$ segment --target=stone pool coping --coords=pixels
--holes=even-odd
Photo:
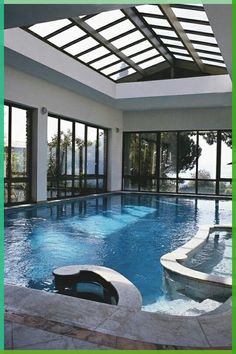
[[[118,272],[110,268],[105,267],[101,266],[91,265],[70,265],[68,266],[60,267],[54,270],[53,273],[55,279],[60,278],[60,279],[70,277],[75,277],[84,271],[93,273],[99,276],[114,287],[117,293],[118,297],[118,305],[127,307],[135,309],[141,309],[142,305],[142,297],[139,291],[134,284],[129,281],[128,279]]]
[[[226,302],[216,311],[196,317],[190,316],[176,316],[158,313],[151,313],[129,308],[125,306],[115,306],[43,291],[11,285],[5,285],[5,319],[14,323],[22,323],[29,326],[43,329],[54,333],[58,333],[90,342],[118,349],[211,349],[231,349],[231,299]]]
[[[232,231],[232,226],[228,225],[205,225],[200,227],[196,235],[189,241],[182,246],[178,248],[172,252],[166,254],[161,257],[160,261],[163,267],[169,271],[175,274],[196,280],[196,281],[210,283],[218,284],[224,287],[228,288],[232,288],[232,277],[226,277],[209,274],[197,271],[187,267],[180,263],[186,261],[190,257],[196,253],[204,244],[207,240],[210,234],[215,231]]]

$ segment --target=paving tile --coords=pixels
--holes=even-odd
[[[126,317],[119,316],[120,312],[118,312],[98,327],[97,330],[106,333],[116,334],[116,336],[165,345],[170,344],[174,346],[191,346],[208,347],[209,345],[196,318],[187,317],[183,318],[176,316],[166,316],[144,312],[132,312]]]
[[[89,336],[87,340],[90,342],[95,343],[99,345],[108,346],[114,348],[116,347],[116,336],[114,335],[110,335],[102,333],[94,332],[92,332]]]
[[[155,344],[142,342],[140,341],[129,340],[129,339],[117,337],[117,349],[125,350],[156,350],[157,348],[157,346]]]
[[[61,339],[61,335],[46,331],[36,328],[31,327],[16,323],[13,323],[13,348],[15,349],[19,347],[28,346],[26,345],[31,345],[48,341],[58,340]]]
[[[117,311],[116,306],[108,305],[62,295],[44,292],[39,290],[22,288],[11,286],[12,293],[9,296],[9,290],[6,296],[10,298],[6,302],[6,308],[17,310],[18,312],[42,317],[48,320],[52,320],[68,324],[72,324],[93,330],[94,329],[107,318]]]
[[[47,349],[52,350],[82,350],[80,349],[89,350],[114,349],[109,347],[101,346],[88,342],[79,340],[64,336],[60,336],[61,338],[57,340],[51,340],[39,343],[37,343],[25,346],[20,346],[20,345],[14,348],[15,349],[21,349],[28,350],[32,349],[43,350]]]
[[[199,317],[198,320],[201,326],[210,345],[214,347],[218,347],[229,346],[229,348],[232,344],[232,335],[231,320],[229,315],[227,315],[221,314],[221,316],[213,315],[208,317],[204,316],[205,317]]]

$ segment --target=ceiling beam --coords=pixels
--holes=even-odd
[[[159,5],[159,6],[161,10],[176,33],[177,35],[184,45],[186,49],[189,53],[200,70],[201,72],[205,72],[205,66],[202,62],[197,52],[193,46],[187,35],[184,30],[173,11],[170,6],[171,5],[167,5],[163,4],[164,5]]]
[[[149,27],[146,22],[134,7],[130,8],[124,9],[122,11],[127,17],[140,31],[151,43],[155,49],[157,49],[160,54],[166,59],[169,64],[169,65],[173,66],[174,64],[174,58],[170,53],[165,47],[163,44]]]

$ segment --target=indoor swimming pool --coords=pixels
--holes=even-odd
[[[200,225],[211,224],[231,224],[231,201],[221,200],[158,196],[149,194],[140,194],[124,193],[49,203],[44,205],[19,208],[6,210],[5,217],[5,283],[49,291],[55,291],[52,272],[55,268],[75,264],[93,264],[114,269],[130,280],[140,290],[143,300],[143,309],[149,311],[160,311],[176,313],[182,305],[182,314],[194,305],[194,301],[179,295],[174,299],[169,297],[165,287],[163,271],[159,258],[164,254],[172,251],[185,243],[195,235]]]

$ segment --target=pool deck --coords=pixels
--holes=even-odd
[[[145,312],[137,309],[131,309],[124,306],[114,306],[42,291],[11,285],[5,285],[5,349],[134,349],[216,349],[231,349],[231,314],[232,310],[231,299],[227,300],[223,305],[210,313],[195,317],[187,317]]]

